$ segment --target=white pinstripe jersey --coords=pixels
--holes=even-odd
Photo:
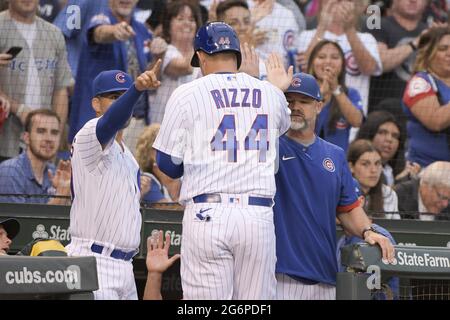
[[[290,125],[290,111],[283,93],[267,81],[261,81],[243,73],[223,73],[208,75],[177,88],[169,98],[160,131],[153,147],[165,153],[184,161],[184,175],[179,201],[184,202],[199,194],[215,192],[237,194],[247,194],[271,197],[275,194],[275,183],[274,179],[277,139],[279,135],[287,131]]]
[[[89,120],[77,134],[72,145],[72,181],[73,201],[70,214],[70,232],[73,237],[95,240],[104,244],[110,244],[123,249],[136,249],[140,243],[141,215],[139,209],[140,192],[137,180],[137,176],[139,168],[137,163],[130,151],[126,147],[124,152],[119,144],[113,139],[103,151],[96,135],[96,126],[99,118]]]

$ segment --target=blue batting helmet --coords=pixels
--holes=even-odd
[[[221,52],[232,52],[236,53],[237,59],[237,67],[239,68],[241,64],[241,60],[240,43],[237,35],[233,28],[224,22],[209,22],[199,28],[194,40],[194,54],[191,60],[191,66],[195,67],[199,67],[199,61],[196,53],[199,49],[210,55]]]
[[[312,75],[300,72],[293,75],[293,79],[290,86],[286,91],[286,93],[296,93],[308,96],[318,101],[322,101],[322,97],[319,85],[316,79]]]

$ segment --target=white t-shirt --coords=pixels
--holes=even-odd
[[[24,104],[28,107],[32,109],[38,109],[42,107],[41,102],[41,89],[40,78],[38,72],[38,67],[36,64],[35,59],[33,53],[33,43],[36,37],[36,22],[29,24],[22,23],[15,20],[13,20],[22,36],[25,40],[27,44],[30,49],[30,56],[28,66],[28,75],[26,87],[26,91],[25,100]]]
[[[165,69],[173,59],[179,58],[183,57],[180,51],[173,45],[169,44],[164,57],[161,68],[161,86],[157,90],[150,93],[149,98],[150,107],[149,109],[150,123],[162,123],[167,101],[174,90],[182,84],[190,82],[200,77],[201,75],[200,68],[195,68],[192,74],[185,75],[177,77],[172,77],[164,73]]]
[[[396,193],[392,188],[388,186],[383,184],[382,186],[383,204],[383,208],[386,213],[386,215],[385,213],[387,219],[394,219],[398,220],[401,219],[400,215],[397,213],[388,213],[391,212],[398,212],[398,197]]]
[[[340,46],[344,53],[346,61],[346,85],[358,90],[362,98],[364,114],[367,115],[368,107],[368,102],[370,83],[370,76],[362,74],[360,71],[353,54],[352,49],[345,34],[339,35],[326,31],[323,37],[325,39],[337,42]],[[377,41],[371,34],[358,32],[358,36],[371,56],[375,59],[377,66],[376,70],[372,75],[382,75],[382,64],[377,45]],[[299,51],[306,51],[315,34],[317,29],[304,31],[300,34],[299,43]]]
[[[284,93],[266,81],[261,81],[244,73],[221,73],[208,75],[181,86],[174,91],[167,104],[166,111],[160,130],[153,147],[183,161],[184,173],[179,202],[185,203],[198,194],[208,193],[249,194],[259,196],[273,197],[275,193],[275,168],[277,137],[287,131],[290,125],[290,112]]]
[[[256,23],[256,27],[262,30],[266,30],[268,39],[262,44],[255,48],[260,56],[264,61],[273,52],[279,53],[284,59],[286,67],[288,64],[288,50],[298,48],[297,38],[298,40],[300,33],[298,25],[292,12],[288,9],[278,3],[275,2],[272,13],[257,22]],[[253,1],[248,1],[251,10],[254,5]]]
[[[392,167],[388,164],[386,163],[383,167],[383,173],[385,177],[386,181],[386,184],[389,186],[393,186],[395,182],[394,178],[393,171]]]

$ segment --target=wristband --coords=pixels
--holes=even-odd
[[[371,226],[370,227],[366,227],[362,232],[362,239],[366,240],[365,239],[365,233],[369,231],[371,231],[375,233],[379,233]]]

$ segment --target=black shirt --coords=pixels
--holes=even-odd
[[[401,99],[407,82],[410,79],[413,65],[416,53],[413,53],[401,64],[396,68],[388,73],[384,73],[380,76],[375,77],[371,77],[369,99],[369,113],[382,99],[391,98]],[[406,44],[418,36],[419,36],[422,31],[427,28],[426,24],[420,22],[414,30],[409,31],[405,29],[392,17],[386,17],[381,19],[381,28],[370,30],[365,27],[364,32],[368,32],[372,34],[378,42],[385,43],[389,49],[391,49]]]

